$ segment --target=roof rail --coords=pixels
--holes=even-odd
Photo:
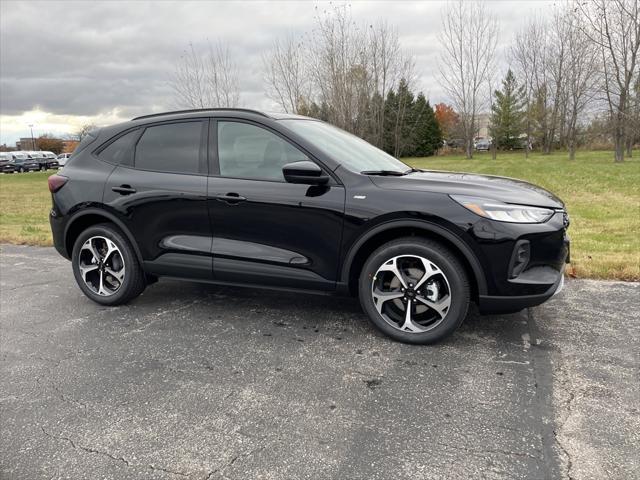
[[[174,111],[152,114],[145,115],[136,117],[132,119],[132,121],[142,119],[170,115],[190,113],[200,112],[215,111],[237,111],[251,113],[263,116],[268,118],[269,116],[263,112],[255,110],[242,108],[202,108],[200,109],[191,109]]]

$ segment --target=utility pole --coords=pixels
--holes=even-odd
[[[34,152],[36,149],[35,142],[33,132],[33,124],[29,124],[30,129],[31,133],[32,149]]]

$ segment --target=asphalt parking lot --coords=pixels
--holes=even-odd
[[[372,329],[355,300],[166,281],[161,280],[128,306],[105,308],[92,303],[76,287],[69,264],[51,249],[4,245],[0,254],[1,308],[0,477],[4,479],[40,478],[105,479],[138,478],[245,479],[548,478],[640,478],[639,346],[640,330],[640,284],[570,280],[564,292],[546,305],[513,315],[490,317],[471,316],[454,336],[437,346],[419,347],[394,343]]]

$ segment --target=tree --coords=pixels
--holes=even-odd
[[[626,153],[627,157],[632,157],[632,150],[634,145],[638,142],[640,142],[640,74],[636,79],[632,94],[629,97],[629,101],[628,116],[626,138]]]
[[[566,91],[564,90],[567,50],[566,32],[564,16],[560,11],[555,11],[551,20],[533,18],[521,31],[516,34],[516,39],[510,51],[510,56],[519,77],[523,79],[525,116],[524,125],[528,145],[534,143],[541,146],[543,153],[548,154],[555,145],[558,135],[562,137],[564,117],[563,113],[566,109]]]
[[[90,132],[97,129],[98,128],[95,124],[91,123],[89,123],[82,125],[71,137],[75,140],[80,141]]]
[[[570,160],[574,160],[577,146],[578,119],[585,110],[595,93],[596,86],[599,80],[597,68],[598,52],[593,43],[589,41],[580,25],[582,19],[572,11],[567,11],[564,16],[564,22],[566,30],[567,50],[565,81],[566,95],[566,134]]]
[[[416,120],[416,125],[414,131],[414,148],[411,154],[416,157],[431,156],[435,154],[442,144],[442,133],[434,111],[429,102],[422,93],[419,93],[413,106],[414,111],[413,116]]]
[[[36,149],[44,151],[49,151],[57,155],[62,153],[63,147],[63,141],[55,137],[51,134],[44,134],[36,139]]]
[[[283,110],[314,116],[321,115],[323,119],[361,137],[382,149],[386,144],[388,121],[386,99],[390,91],[398,88],[402,77],[410,88],[414,80],[414,58],[401,50],[397,31],[384,22],[361,25],[352,18],[350,7],[343,5],[335,5],[320,12],[316,7],[315,28],[300,39],[291,37],[275,41],[270,52],[264,58],[263,64],[267,95],[276,101]],[[405,127],[392,122],[393,134]],[[404,115],[401,111],[394,119],[405,123]]]
[[[414,149],[413,136],[413,130],[416,119],[414,117],[414,104],[415,100],[414,95],[410,90],[406,79],[401,79],[392,106],[389,110],[390,130],[392,133],[392,148],[388,149],[390,153],[397,158],[406,155]]]
[[[528,158],[529,151],[529,147],[533,142],[534,110],[533,106],[534,96],[536,95],[538,84],[538,70],[542,62],[541,53],[542,48],[540,44],[542,25],[540,22],[532,21],[525,29],[517,33],[514,45],[511,47],[510,54],[512,61],[516,67],[518,75],[523,79],[524,97],[524,129],[526,136],[525,158]]]
[[[614,162],[623,162],[627,121],[629,117],[630,97],[634,78],[638,76],[638,54],[640,47],[640,0],[576,0],[574,6],[576,11],[581,17],[582,30],[588,39],[595,44],[599,51],[602,77],[602,88],[607,106],[612,122],[614,146]]]
[[[197,51],[193,44],[189,43],[189,48],[185,50],[176,65],[174,75],[171,81],[171,86],[174,90],[175,100],[178,106],[188,108],[237,107],[240,102],[240,97],[237,67],[231,58],[228,45],[219,41],[216,45],[208,44],[208,50],[203,54]]]
[[[456,134],[457,126],[459,122],[459,117],[452,107],[444,103],[439,103],[435,105],[435,117],[438,123],[442,135],[444,139],[449,140]]]
[[[284,39],[275,39],[271,51],[263,56],[263,66],[265,73],[265,82],[267,86],[267,95],[278,103],[286,113],[299,113],[299,109],[304,107],[310,98],[310,80],[305,59],[305,46],[303,42],[290,35]]]
[[[502,90],[497,90],[494,92],[495,100],[491,107],[490,130],[491,135],[496,148],[503,149],[510,149],[517,148],[519,143],[521,142],[520,137],[523,127],[523,119],[524,115],[522,109],[524,92],[522,87],[518,86],[516,79],[511,69],[509,69],[502,83]]]
[[[482,95],[483,87],[488,83],[492,70],[498,30],[496,22],[485,9],[484,4],[477,2],[466,2],[460,0],[448,6],[444,12],[443,33],[441,37],[441,43],[443,50],[439,63],[440,81],[459,116],[464,136],[467,158],[472,158],[473,150],[473,141],[476,131],[477,115],[486,103],[486,99]]]

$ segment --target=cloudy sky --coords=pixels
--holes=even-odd
[[[179,2],[163,1],[59,2],[55,1],[39,2],[1,1],[0,7],[0,143],[12,144],[21,136],[29,136],[29,124],[34,124],[34,135],[49,132],[60,134],[72,132],[84,123],[111,124],[140,114],[171,109],[175,104],[169,82],[181,52],[192,42],[197,46],[221,39],[229,44],[231,53],[239,68],[242,106],[276,111],[278,107],[265,96],[262,76],[262,56],[275,37],[311,31],[314,24],[315,9],[325,10],[331,5],[319,2]],[[403,47],[414,53],[420,78],[418,86],[433,102],[444,101],[436,76],[443,2],[365,1],[350,3],[354,20],[372,23],[383,18],[398,29]],[[502,58],[515,32],[531,17],[547,15],[556,2],[549,0],[532,1],[491,1],[486,4],[500,22],[498,53]]]

